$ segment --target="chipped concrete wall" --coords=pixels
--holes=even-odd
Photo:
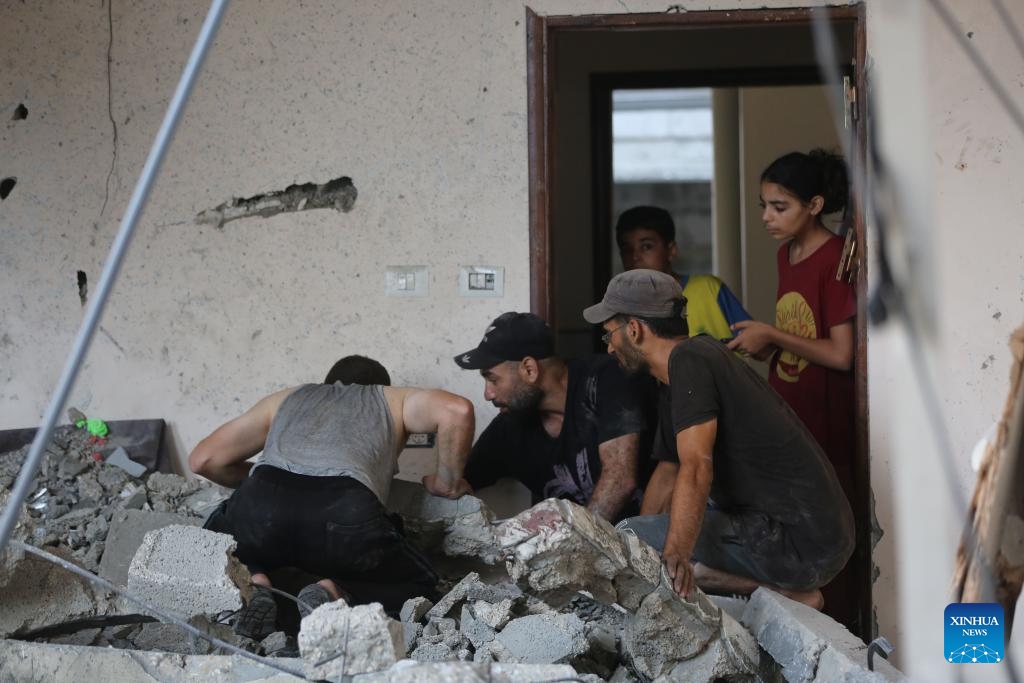
[[[355,351],[376,355],[400,383],[440,385],[474,398],[481,424],[492,416],[476,374],[458,371],[449,358],[475,343],[487,322],[502,311],[529,306],[526,89],[524,4],[505,2],[335,3],[254,0],[233,4],[202,74],[71,402],[104,418],[164,417],[181,456],[211,429],[272,389],[320,377],[338,356]],[[0,429],[37,424],[82,318],[78,270],[94,285],[143,161],[206,9],[206,2],[165,3],[113,0],[113,6],[97,3],[5,3],[0,13],[6,36],[0,48],[0,179],[18,179],[0,205]],[[965,488],[974,480],[965,463],[971,443],[993,421],[1004,400],[1008,359],[1004,339],[1024,315],[1019,242],[1021,141],[976,74],[933,18],[928,18],[927,55],[932,67],[927,105],[935,153],[926,166],[935,189],[934,249],[937,254],[941,389]],[[873,335],[870,342],[873,475],[885,537],[877,553],[882,572],[876,594],[882,633],[900,638],[911,617],[901,613],[893,542],[917,530],[898,528],[890,480],[899,451],[888,419],[896,404],[891,385],[903,361],[893,346]],[[220,228],[196,224],[193,217],[234,197],[250,197],[345,176],[352,178],[359,196],[349,213],[320,210],[233,221]],[[950,5],[1014,92],[1024,77],[1012,44],[986,4],[957,0]],[[661,0],[541,0],[530,5],[543,15],[665,10]],[[456,294],[458,265],[504,265],[505,298],[465,300]],[[404,264],[429,266],[429,296],[401,299],[384,296],[384,268]],[[872,69],[883,69],[901,45],[881,43],[880,0],[868,0],[868,45]],[[787,7],[792,0],[708,0],[680,3],[692,9]]]

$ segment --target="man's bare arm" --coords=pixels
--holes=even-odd
[[[427,489],[435,495],[457,498],[472,490],[462,476],[471,447],[475,428],[474,404],[462,397],[442,390],[413,389],[408,391],[403,401],[402,417],[407,433],[436,433],[438,457],[436,474],[424,476],[423,482]]]
[[[295,388],[289,388],[264,398],[244,414],[224,424],[200,442],[189,456],[189,467],[193,472],[224,486],[236,488],[242,483],[252,467],[246,460],[260,452],[264,447],[271,422],[282,402]]]
[[[623,435],[599,444],[598,451],[601,464],[601,473],[587,506],[588,510],[614,523],[625,505],[636,489],[640,439],[637,433]]]
[[[707,422],[687,428],[677,434],[677,449],[680,463],[672,496],[669,529],[663,554],[663,560],[676,592],[687,597],[692,594],[694,583],[690,561],[699,533],[713,478],[712,456],[717,430],[717,418]]]
[[[640,511],[640,515],[652,515],[668,513],[670,509],[670,505],[679,469],[679,462],[659,461],[646,487]]]

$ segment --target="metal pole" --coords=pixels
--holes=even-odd
[[[226,9],[229,0],[213,0],[192,52],[186,65],[128,205],[99,282],[96,294],[90,305],[60,379],[14,486],[6,507],[0,515],[0,555],[4,551],[19,515],[21,506],[28,495],[56,423],[78,374],[83,359],[91,343],[113,284],[117,277],[132,236],[168,147],[176,129],[200,68]]]

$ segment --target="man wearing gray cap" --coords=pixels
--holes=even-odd
[[[853,516],[834,471],[818,444],[793,412],[759,375],[718,340],[705,335],[689,338],[681,287],[671,276],[652,270],[630,270],[613,278],[601,302],[583,311],[587,322],[603,325],[608,350],[627,371],[646,371],[668,388],[659,407],[659,424],[652,456],[659,462],[644,494],[640,516],[622,524],[662,551],[664,564],[677,592],[689,597],[695,584],[708,592],[748,594],[761,585],[820,609],[824,603],[819,588],[829,582],[844,566],[855,548]]]

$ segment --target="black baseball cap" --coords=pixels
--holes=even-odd
[[[505,312],[494,320],[488,327],[479,345],[475,348],[454,357],[455,363],[464,369],[477,370],[490,368],[502,362],[521,360],[528,356],[539,359],[548,358],[554,354],[553,336],[550,328],[544,320],[532,313]]]

